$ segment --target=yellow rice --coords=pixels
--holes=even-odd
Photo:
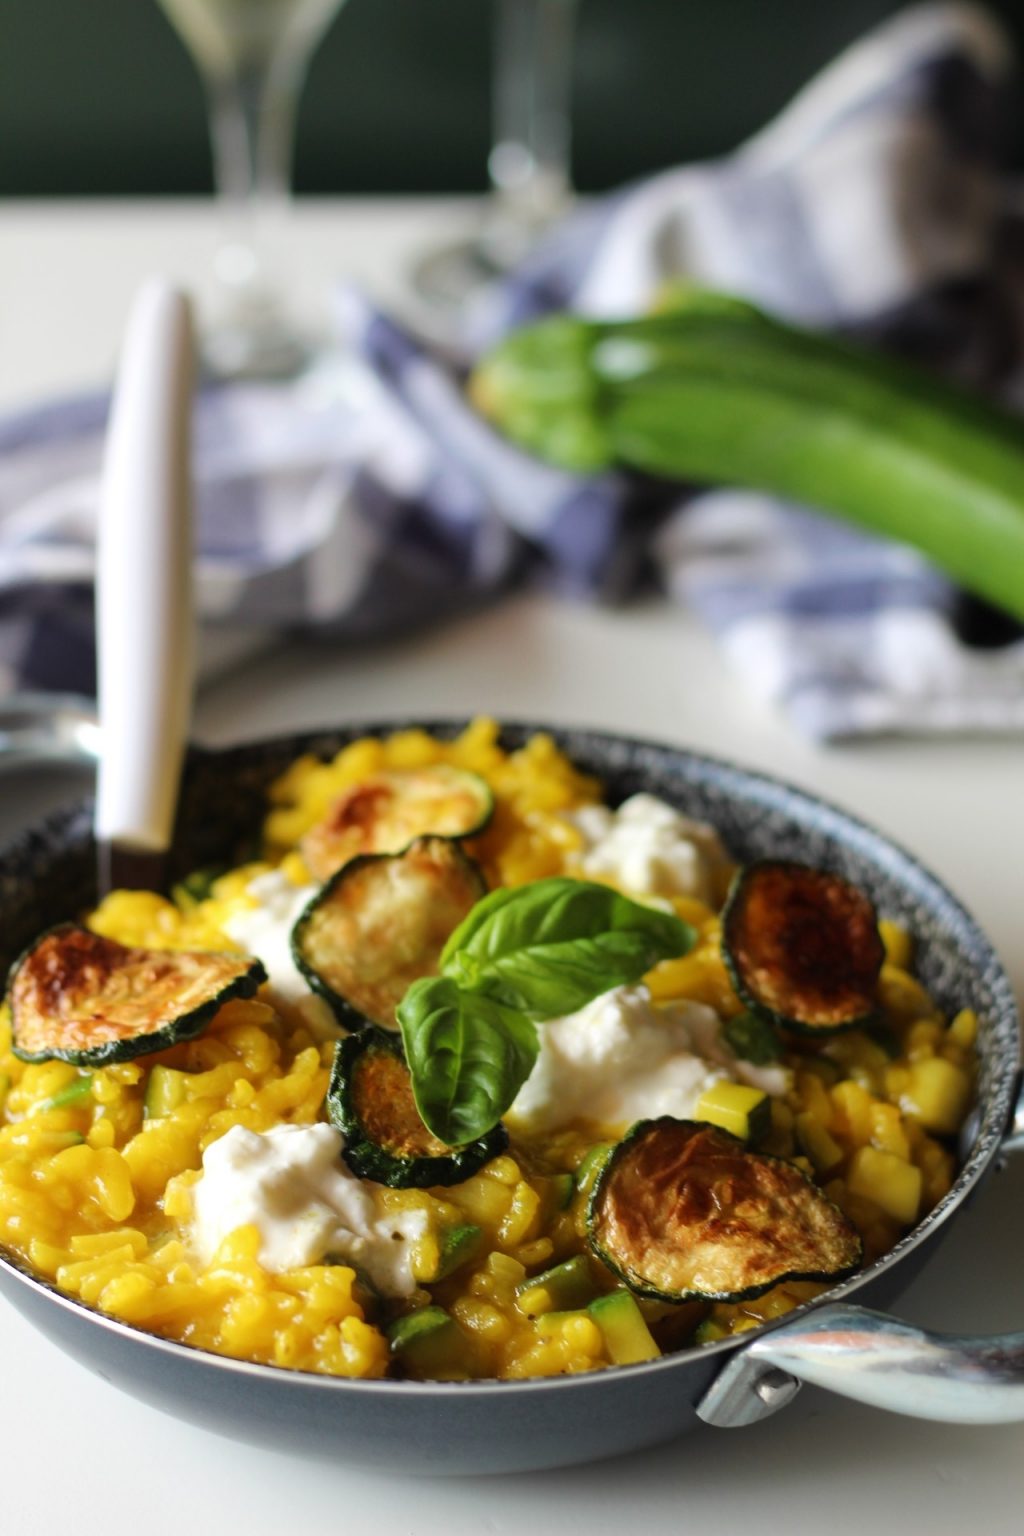
[[[274,1275],[260,1267],[258,1229],[245,1226],[229,1236],[205,1268],[188,1246],[191,1194],[205,1148],[235,1124],[257,1131],[320,1119],[334,1046],[315,1042],[301,1019],[253,1000],[228,1002],[199,1040],[93,1072],[89,1095],[62,1108],[47,1103],[81,1075],[67,1063],[25,1064],[12,1055],[7,1010],[0,1010],[0,1243],[82,1302],[141,1328],[225,1355],[346,1377],[379,1377],[389,1370],[388,1346],[350,1267],[328,1263]],[[768,1150],[796,1158],[858,1226],[868,1261],[883,1253],[948,1191],[954,1159],[938,1136],[951,1136],[966,1113],[972,1092],[976,1019],[966,1010],[947,1023],[911,973],[912,941],[897,925],[882,921],[887,957],[880,984],[884,1014],[898,1045],[891,1056],[866,1034],[854,1031],[792,1058],[795,1085],[785,1101],[775,1101]],[[562,872],[580,842],[561,813],[600,798],[600,785],[579,773],[545,735],[510,754],[498,747],[495,723],[479,719],[453,742],[441,743],[416,730],[352,743],[328,763],[302,757],[272,787],[265,829],[265,859],[217,879],[208,900],[176,904],[151,893],[113,892],[87,920],[97,932],[142,946],[232,948],[221,927],[249,899],[245,887],[257,872],[278,865],[297,886],[309,878],[295,845],[344,789],[380,770],[449,762],[485,776],[495,793],[496,813],[485,834],[469,845],[493,884],[516,884]],[[414,1254],[414,1273],[423,1282],[437,1270],[440,1232],[461,1221],[477,1223],[486,1234],[480,1257],[445,1280],[418,1291],[409,1305],[440,1304],[456,1319],[455,1337],[432,1374],[507,1378],[586,1371],[610,1362],[602,1331],[584,1314],[546,1317],[542,1297],[530,1310],[517,1303],[516,1290],[527,1277],[583,1250],[584,1188],[559,1210],[560,1172],[575,1171],[593,1143],[616,1138],[623,1128],[579,1123],[541,1141],[518,1143],[461,1185],[438,1191],[387,1191],[389,1208],[425,1208],[430,1220]],[[741,1010],[718,952],[718,914],[694,899],[680,898],[675,905],[701,936],[690,955],[661,965],[647,978],[655,998],[705,1001],[727,1017]],[[725,1335],[787,1311],[825,1287],[807,1282],[785,1284],[754,1301],[728,1306],[641,1304],[663,1349]],[[147,1075],[157,1063],[189,1073],[184,1102],[160,1118],[143,1119]]]

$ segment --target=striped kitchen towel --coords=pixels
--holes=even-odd
[[[466,406],[458,369],[358,294],[343,293],[337,305],[341,346],[304,377],[285,385],[236,385],[202,391],[195,412],[200,608],[208,626],[231,638],[303,628],[350,638],[397,632],[532,580],[574,597],[621,601],[656,573],[668,592],[703,614],[746,683],[818,740],[883,731],[1007,731],[1024,729],[1024,642],[1011,624],[962,598],[915,553],[754,494],[719,491],[686,498],[680,490],[616,474],[580,479],[531,461],[496,437]],[[1024,209],[1004,171],[1011,54],[998,24],[975,6],[918,6],[884,25],[829,67],[768,130],[724,161],[667,172],[583,209],[473,311],[466,326],[467,354],[518,322],[560,306],[606,316],[641,309],[666,278],[683,274],[741,293],[798,322],[855,332],[1024,406]],[[106,401],[99,397],[56,404],[0,422],[0,686],[90,690],[93,526]]]

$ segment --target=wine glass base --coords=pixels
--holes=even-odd
[[[206,374],[220,380],[266,380],[285,379],[295,376],[308,365],[316,350],[311,339],[284,328],[253,328],[226,326],[212,328],[200,337],[202,367]]]
[[[455,322],[461,311],[487,288],[515,270],[534,249],[559,218],[572,207],[572,198],[563,190],[558,197],[553,194],[527,208],[493,197],[476,230],[457,240],[425,252],[411,267],[409,278],[414,295],[443,322]]]
[[[494,259],[486,243],[479,237],[469,237],[431,250],[416,260],[410,275],[413,288],[418,298],[437,309],[454,313],[489,284],[502,275],[503,269]]]

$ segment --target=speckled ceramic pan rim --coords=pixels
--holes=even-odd
[[[978,1123],[971,1148],[952,1190],[918,1226],[872,1267],[830,1290],[822,1300],[835,1301],[866,1291],[887,1301],[906,1281],[891,1274],[905,1259],[906,1280],[916,1270],[925,1248],[976,1187],[997,1156],[1016,1102],[1020,1057],[1019,1023],[1012,990],[992,946],[962,905],[918,860],[880,833],[831,804],[773,778],[670,746],[582,729],[515,723],[503,727],[503,744],[514,748],[537,730],[548,730],[577,765],[601,778],[613,803],[641,789],[663,796],[692,817],[713,823],[736,858],[787,856],[838,871],[865,889],[883,914],[906,924],[916,937],[916,971],[945,1012],[972,1005],[981,1019]],[[620,1394],[610,1383],[627,1378],[648,1393],[677,1376],[679,1403],[699,1397],[721,1357],[741,1347],[734,1339],[594,1375],[507,1382],[431,1383],[352,1381],[231,1360],[144,1333],[70,1300],[12,1259],[0,1257],[0,1277],[13,1301],[25,1286],[53,1308],[149,1354],[153,1373],[161,1360],[210,1366],[244,1392],[258,1381],[297,1404],[296,1394],[312,1393],[324,1412],[329,1399],[431,1406],[444,1419],[445,1404],[547,1398],[611,1401]],[[258,823],[266,787],[289,762],[305,752],[324,758],[359,736],[418,727],[442,736],[454,735],[465,721],[372,721],[192,755],[183,789],[176,873],[231,852]],[[83,803],[53,816],[0,851],[0,923],[14,952],[39,929],[39,892],[51,923],[91,900],[91,804]],[[466,1464],[433,1467],[429,1470],[513,1470],[521,1466],[557,1465],[608,1453],[608,1439],[596,1436],[582,1448],[578,1438],[555,1453],[524,1452],[525,1459],[491,1444]],[[640,1436],[634,1424],[614,1448],[625,1450],[667,1438],[665,1423],[650,1424]],[[252,1429],[224,1424],[221,1431],[255,1439]],[[55,889],[71,907],[52,910]],[[149,1394],[138,1382],[120,1383],[143,1397]],[[104,1346],[97,1340],[84,1352],[102,1356]],[[48,1332],[56,1330],[37,1316],[33,1320]],[[171,1409],[194,1417],[181,1402]]]

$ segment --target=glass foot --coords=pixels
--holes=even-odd
[[[202,370],[208,375],[221,380],[240,379],[256,380],[289,378],[299,373],[308,365],[316,350],[310,338],[298,334],[286,327],[257,327],[223,324],[212,328],[200,336]]]

